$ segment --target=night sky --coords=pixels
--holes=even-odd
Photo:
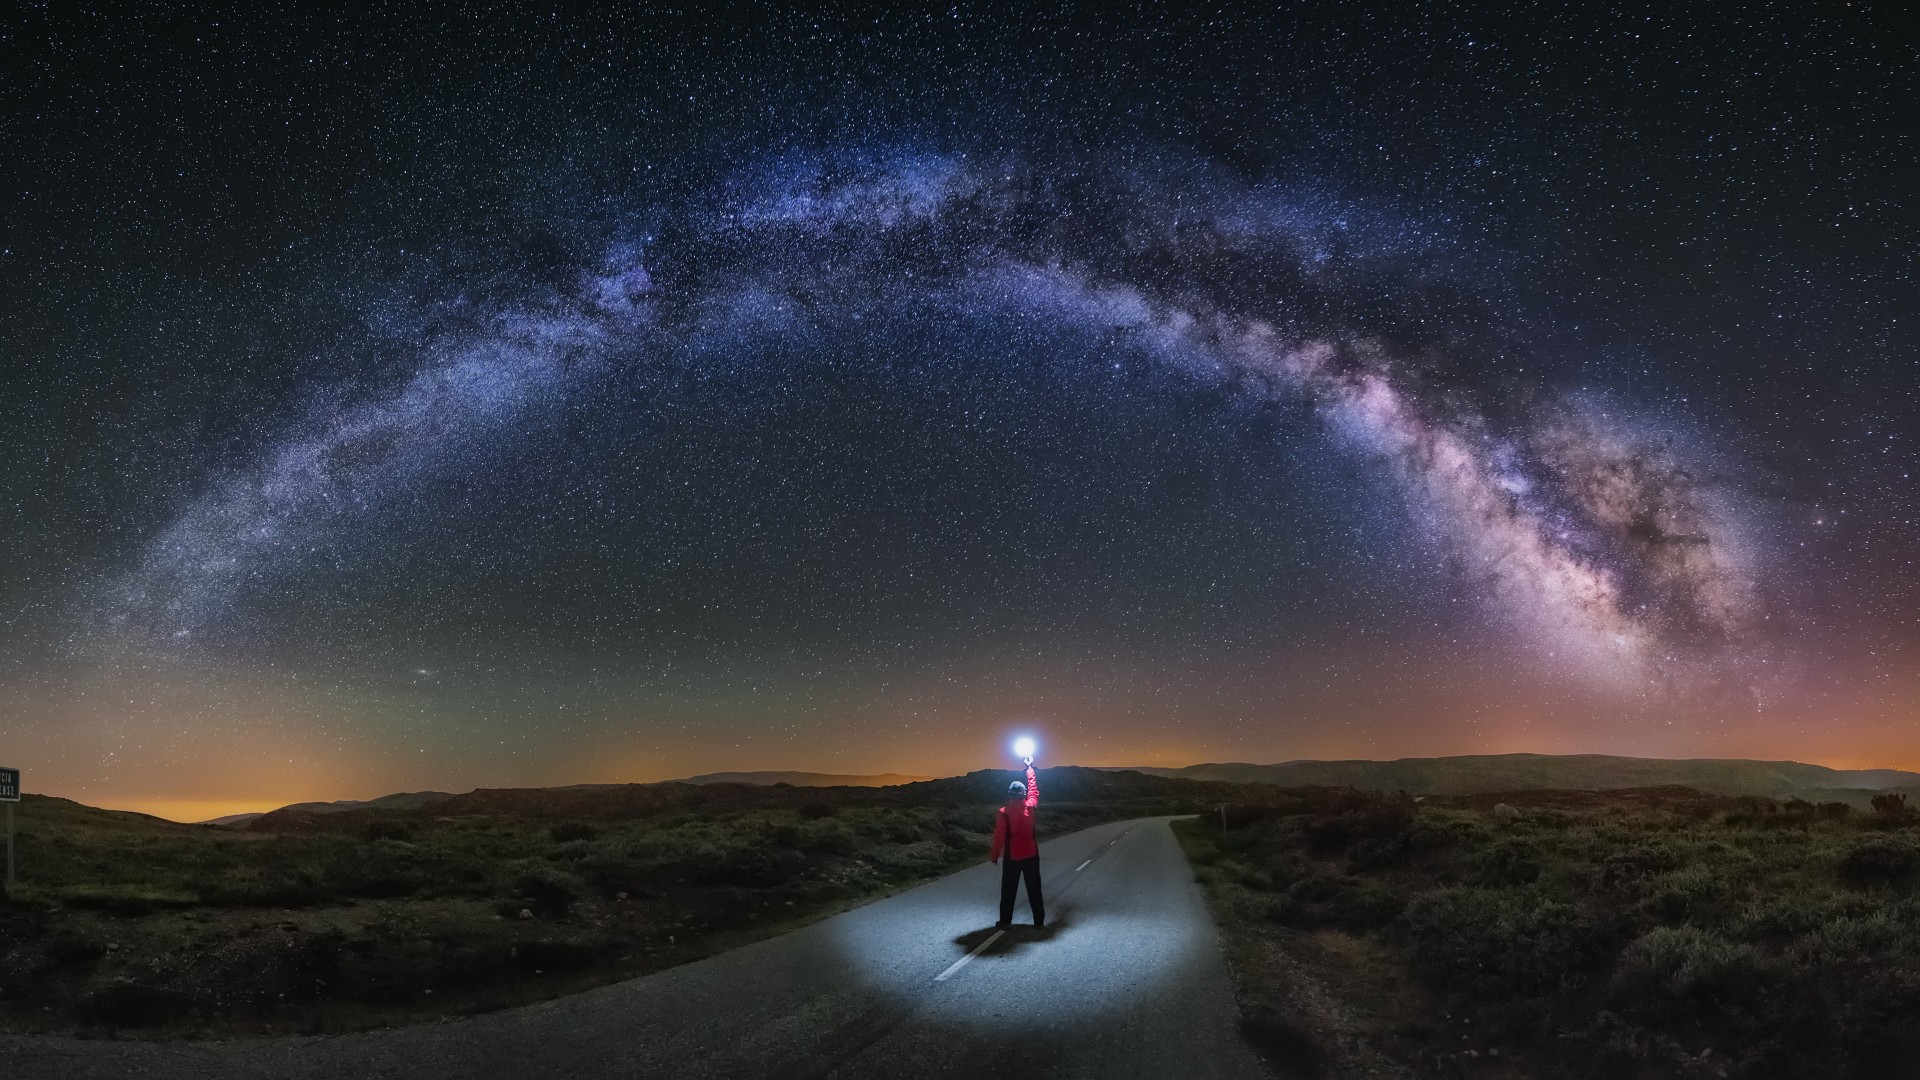
[[[1005,763],[1005,736],[1025,724],[1041,732],[1043,763],[1148,764],[1522,751],[1793,758],[1839,765],[1920,766],[1920,417],[1917,47],[1894,5],[1526,6],[1292,4],[1277,12],[957,5],[910,12],[425,9],[343,19],[302,4],[221,12],[23,4],[0,29],[0,352],[8,376],[0,403],[0,762],[26,769],[26,789],[182,817],[403,790],[655,780],[727,768],[949,774]]]

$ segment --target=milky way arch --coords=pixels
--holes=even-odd
[[[810,309],[884,309],[904,297],[977,316],[1042,318],[1115,336],[1184,372],[1256,396],[1312,400],[1336,445],[1379,463],[1513,631],[1593,680],[1634,682],[1680,661],[1739,654],[1761,620],[1752,528],[1701,466],[1593,404],[1565,398],[1496,419],[1469,395],[1433,392],[1419,377],[1435,346],[1406,331],[1457,291],[1444,232],[1307,202],[1196,169],[1031,172],[1016,162],[898,153],[892,156],[784,157],[664,216],[658,227],[611,245],[601,263],[510,305],[450,304],[460,329],[422,342],[410,372],[387,389],[330,394],[266,441],[251,463],[218,474],[159,532],[95,605],[107,641],[188,651],[257,583],[334,556],[327,538],[486,444],[509,443],[525,416],[593,387],[616,371],[689,346],[752,351],[773,338],[808,333]],[[1369,326],[1383,305],[1397,304],[1393,326]]]

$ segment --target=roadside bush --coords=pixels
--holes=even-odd
[[[1486,998],[1550,994],[1580,986],[1607,944],[1600,928],[1573,906],[1548,900],[1531,891],[1499,889],[1449,888],[1414,895],[1406,905],[1402,920],[1406,931],[1409,956],[1416,971],[1433,984]]]
[[[199,889],[200,901],[210,906],[303,908],[322,903],[332,898],[332,893],[314,867],[288,867],[264,876],[235,869]]]
[[[575,871],[586,884],[606,895],[626,892],[632,895],[645,895],[651,892],[656,880],[643,865],[619,851],[603,849],[591,853],[575,865]]]
[[[799,850],[841,856],[851,856],[861,848],[857,838],[837,820],[814,821],[801,828],[797,843]]]
[[[1877,906],[1872,898],[1859,895],[1832,895],[1793,891],[1748,903],[1728,923],[1730,933],[1743,940],[1783,943],[1792,941],[1834,921],[1865,913]]]
[[[804,866],[805,858],[800,852],[790,849],[756,846],[738,847],[725,851],[717,861],[695,870],[688,879],[698,884],[717,886],[766,887],[780,884],[797,875]]]
[[[1406,849],[1413,852],[1430,852],[1444,850],[1453,846],[1462,839],[1463,831],[1422,818],[1416,820],[1408,829],[1405,838]]]
[[[513,895],[526,901],[526,906],[537,912],[551,914],[565,914],[584,893],[583,883],[574,875],[541,860],[525,859],[512,866],[511,888]]]
[[[1416,817],[1416,804],[1404,792],[1386,795],[1349,789],[1337,789],[1319,793],[1310,801],[1311,813],[1306,829],[1310,849],[1319,854],[1343,852],[1355,841],[1372,840],[1396,846],[1402,845]]]
[[[1309,874],[1292,880],[1284,891],[1270,900],[1265,907],[1266,917],[1280,923],[1302,929],[1333,927],[1354,931],[1365,931],[1389,924],[1399,917],[1405,905],[1404,895],[1386,883],[1331,875]]]
[[[1905,793],[1888,792],[1873,796],[1870,800],[1870,806],[1875,816],[1885,821],[1904,822],[1910,819],[1914,813],[1908,803]]]
[[[1353,844],[1348,853],[1348,871],[1356,873],[1384,870],[1398,863],[1405,851],[1404,837],[1368,837]]]
[[[592,841],[598,836],[598,829],[589,823],[573,821],[554,824],[549,830],[550,839],[558,843],[565,843],[573,841]]]
[[[1678,850],[1663,844],[1634,844],[1606,856],[1602,862],[1602,880],[1606,885],[1615,886],[1637,882],[1655,874],[1679,867],[1684,860]]]
[[[1882,835],[1871,835],[1857,839],[1843,854],[1837,867],[1841,878],[1851,884],[1863,886],[1904,882],[1920,867],[1920,849],[1904,838]]]
[[[1774,979],[1772,967],[1751,947],[1695,927],[1657,927],[1625,948],[1609,991],[1617,1010],[1671,1027],[1676,1019],[1733,1026],[1741,1031],[1751,1028],[1762,1021],[1760,1008]]]
[[[1644,920],[1656,924],[1675,924],[1685,922],[1721,922],[1733,895],[1732,883],[1708,865],[1691,865],[1659,875],[1647,883],[1647,893],[1635,907],[1635,913]]]
[[[1835,919],[1812,928],[1794,950],[1802,961],[1810,965],[1893,965],[1899,961],[1920,958],[1920,940],[1909,926],[1888,912],[1875,910],[1860,915]]]
[[[408,896],[419,890],[424,882],[424,875],[414,845],[399,841],[383,840],[367,845],[342,846],[328,852],[321,865],[321,878],[328,890],[338,895],[378,899],[388,899]]]
[[[1542,872],[1537,850],[1527,841],[1503,837],[1482,850],[1474,859],[1474,880],[1476,884],[1495,887],[1528,885],[1537,880]]]
[[[416,822],[408,819],[379,819],[368,823],[365,830],[365,837],[369,842],[381,840],[411,840],[418,834],[418,826]]]

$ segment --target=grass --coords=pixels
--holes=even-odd
[[[549,792],[484,792],[416,809],[270,814],[244,829],[183,825],[30,795],[20,810],[21,888],[0,910],[0,970],[18,974],[0,983],[0,1023],[11,1030],[78,1032],[136,1031],[149,1036],[342,1031],[522,1004],[657,970],[789,929],[985,859],[1002,776],[989,774],[907,789],[815,789],[658,785]],[[1041,813],[1042,832],[1055,834],[1109,819],[1190,810],[1193,782],[1063,775]],[[981,925],[991,922],[995,897],[982,894]]]
[[[1216,814],[1175,826],[1231,940],[1249,1034],[1303,1075],[1550,1077],[1882,1077],[1904,1074],[1920,1045],[1912,1018],[1920,1012],[1920,825],[1901,799],[1886,799],[1872,810],[1664,788],[1599,794],[1562,792],[1415,799],[1343,789],[1304,789],[1231,806],[1224,832]]]

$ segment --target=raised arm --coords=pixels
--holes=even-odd
[[[1026,787],[1025,806],[1030,809],[1036,806],[1038,801],[1038,793],[1036,772],[1030,760],[1026,767],[1025,781]]]

